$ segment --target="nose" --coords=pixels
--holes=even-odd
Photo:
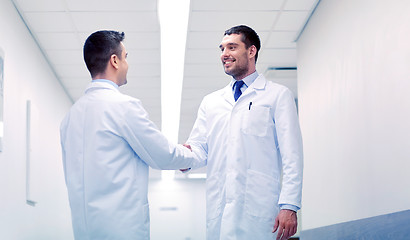
[[[221,53],[221,58],[224,58],[222,59],[227,58],[229,57],[229,55],[227,49],[224,49]]]

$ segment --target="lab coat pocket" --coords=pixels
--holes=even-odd
[[[252,105],[247,109],[245,111],[243,117],[242,125],[241,129],[244,134],[252,135],[260,137],[262,137],[266,136],[268,131],[268,127],[270,124],[270,107],[262,106],[256,106]]]
[[[278,185],[278,181],[274,178],[270,176],[263,173],[258,172],[254,170],[248,169],[247,174],[246,186],[245,201],[245,208],[246,212],[250,215],[261,219],[269,221],[276,217],[275,214],[277,211],[278,200],[279,194],[276,189]]]

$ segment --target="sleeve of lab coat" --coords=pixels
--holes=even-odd
[[[296,206],[300,208],[301,204],[302,183],[303,177],[303,153],[302,140],[296,107],[292,93],[287,88],[280,93],[276,103],[274,117],[278,140],[279,148],[282,159],[283,176],[282,183],[282,188],[279,200],[279,204],[288,204]]]
[[[150,166],[157,169],[174,169],[191,168],[196,160],[193,153],[187,148],[169,141],[158,129],[153,122],[149,120],[148,115],[140,101],[135,99],[127,102],[127,107],[125,105],[124,122],[121,128],[122,130],[122,135],[137,155]]]
[[[65,137],[66,139],[65,131],[62,129],[65,129],[65,125],[67,124],[67,120],[68,119],[64,118],[60,126],[60,143],[62,154],[63,171],[64,171],[65,182],[67,183],[66,165],[66,153],[64,143]]]
[[[189,138],[187,142],[191,147],[193,152],[198,160],[192,168],[198,168],[206,166],[207,162],[207,155],[208,151],[207,140],[206,115],[206,105],[205,100],[203,100],[198,110],[197,118],[195,122]]]

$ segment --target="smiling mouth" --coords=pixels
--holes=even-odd
[[[235,62],[237,60],[232,60],[234,59],[230,60],[224,60],[223,62],[224,66],[230,65],[231,64]]]

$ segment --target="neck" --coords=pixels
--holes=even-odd
[[[119,86],[118,81],[117,83],[116,78],[111,75],[103,73],[102,74],[98,74],[91,78],[93,79],[91,80],[102,79],[108,80],[113,82]]]
[[[245,74],[239,76],[235,76],[234,79],[237,80],[241,80],[252,74],[256,71],[256,68],[254,67],[249,69],[248,70]]]

